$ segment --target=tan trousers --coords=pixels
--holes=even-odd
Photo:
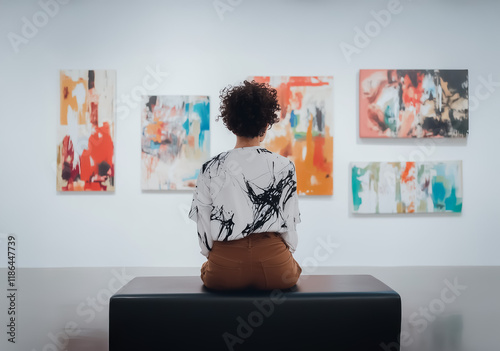
[[[254,233],[242,239],[230,241],[215,241],[209,254],[208,261],[201,266],[201,279],[207,288],[218,290],[229,290],[253,288],[261,290],[284,289],[289,288],[295,285],[302,271],[301,267],[295,260],[281,236],[276,233]]]

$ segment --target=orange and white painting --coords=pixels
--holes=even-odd
[[[333,97],[332,92],[333,76],[255,76],[248,79],[261,83],[267,83],[277,90],[279,102],[281,107],[279,123],[273,125],[272,129],[267,132],[266,138],[262,145],[269,150],[280,154],[291,159],[295,164],[297,176],[297,191],[299,195],[333,195],[333,137],[332,133],[333,115]]]
[[[142,134],[141,138],[142,190],[193,190],[196,186],[196,181],[201,167],[209,158],[210,134],[210,105],[208,96],[144,96],[142,107]]]
[[[116,72],[112,70],[60,70],[60,115],[57,133],[57,178],[56,185],[58,191],[114,191],[114,146]]]

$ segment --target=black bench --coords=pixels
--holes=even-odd
[[[401,329],[401,302],[399,294],[377,279],[368,275],[303,275],[293,289],[268,291],[213,292],[203,287],[199,277],[136,277],[111,297],[109,313],[109,335],[110,351],[185,350],[308,350],[346,350],[353,351],[386,350],[399,351],[399,337]]]

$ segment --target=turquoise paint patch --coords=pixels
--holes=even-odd
[[[387,106],[384,112],[384,119],[385,123],[391,131],[395,133],[396,131],[397,126],[396,123],[396,118],[394,113],[391,107],[391,105],[387,105]]]
[[[189,135],[190,127],[190,123],[189,118],[186,118],[186,120],[183,125],[182,125],[186,132],[186,135]]]
[[[456,188],[452,187],[450,196],[449,197],[445,199],[445,210],[449,211],[453,211],[456,205],[457,199],[455,193],[455,189]]]
[[[204,131],[209,130],[209,115],[210,109],[209,102],[201,102],[193,105],[193,112],[198,114],[199,115],[201,120],[200,127],[200,131]]]
[[[445,195],[446,191],[444,186],[443,183],[433,181],[432,188],[432,194],[434,205],[442,208],[443,206],[443,202],[445,198]]]
[[[352,187],[353,203],[354,211],[358,211],[361,204],[362,204],[362,200],[359,194],[362,190],[362,186],[361,181],[358,179],[365,174],[366,170],[361,169],[357,167],[353,166],[352,171]]]
[[[303,132],[298,132],[294,133],[294,138],[295,140],[304,139],[306,138],[307,134]]]
[[[151,139],[150,144],[150,148],[153,150],[159,150],[161,144],[153,141]]]
[[[456,196],[456,188],[452,187],[450,196],[445,200],[445,207],[446,211],[459,212],[461,212],[462,207],[462,203],[457,203],[459,202]]]
[[[307,135],[307,133],[305,132],[295,132],[294,135],[294,139],[297,140],[302,139],[306,139]],[[312,137],[323,136],[325,136],[321,133],[316,131],[312,131]]]
[[[198,147],[203,150],[204,148],[205,140],[205,136],[208,135],[209,132],[207,131],[201,131],[199,136],[199,140]]]
[[[290,124],[292,128],[295,128],[297,125],[299,121],[299,115],[295,114],[295,111],[293,110],[291,111],[290,120]]]

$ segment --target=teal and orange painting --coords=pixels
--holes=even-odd
[[[351,164],[352,208],[354,213],[420,213],[443,212],[461,212],[463,199],[462,188],[462,161],[444,161],[440,162],[359,162]]]
[[[195,188],[199,170],[204,162],[209,159],[210,133],[210,105],[208,96],[143,96],[141,123],[141,181],[143,190],[191,190]]]

